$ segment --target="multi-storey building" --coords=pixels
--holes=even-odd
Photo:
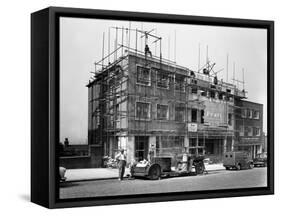
[[[262,153],[262,148],[264,144],[263,131],[263,106],[264,105],[244,100],[236,101],[235,118],[236,131],[235,138],[235,149],[249,152],[252,157],[255,157],[257,153]]]
[[[114,62],[103,66],[95,75],[94,79],[87,84],[89,95],[89,104],[88,141],[90,145],[102,154],[96,159],[101,161],[101,156],[108,155],[113,158],[118,149],[126,149],[128,161],[145,159],[151,149],[156,155],[166,155],[175,158],[180,157],[185,151],[194,154],[203,154],[214,160],[220,160],[224,152],[233,150],[235,146],[240,146],[237,141],[244,140],[235,134],[236,127],[235,112],[238,102],[242,106],[247,106],[243,100],[246,96],[246,92],[237,88],[234,84],[223,82],[210,72],[208,65],[199,73],[166,60],[137,51],[130,51],[126,50],[121,57],[116,58]],[[262,120],[262,111],[258,119]]]

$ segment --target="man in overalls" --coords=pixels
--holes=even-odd
[[[124,152],[124,149],[121,149],[119,153],[116,155],[115,159],[116,159],[118,163],[119,173],[119,181],[123,180],[123,176],[125,171],[126,161],[126,156]]]

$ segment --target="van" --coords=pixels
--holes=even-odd
[[[227,152],[224,154],[223,161],[223,165],[226,169],[227,170],[234,169],[238,170],[245,169],[250,169],[254,168],[254,165],[253,160],[252,160],[247,152],[239,151],[233,151],[231,152]]]

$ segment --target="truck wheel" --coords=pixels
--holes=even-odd
[[[153,165],[149,170],[149,177],[151,180],[155,180],[160,179],[161,175],[161,169],[159,165]]]
[[[250,163],[249,166],[250,169],[253,169],[254,168],[254,164],[252,163]]]
[[[241,165],[239,164],[237,164],[236,167],[237,170],[241,170]]]

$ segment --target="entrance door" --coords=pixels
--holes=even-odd
[[[215,154],[214,140],[212,139],[205,139],[205,149],[206,155],[211,155]]]
[[[136,136],[135,139],[135,159],[136,161],[140,161],[144,159],[148,160],[147,159],[148,153],[149,141],[149,137],[147,136]]]

